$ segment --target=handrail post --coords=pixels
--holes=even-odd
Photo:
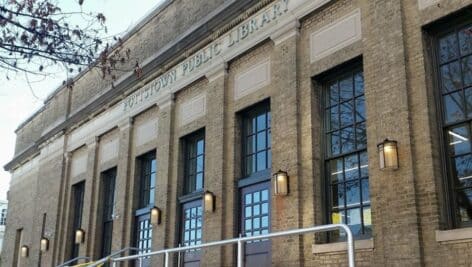
[[[237,247],[237,267],[243,267],[244,263],[244,254],[243,242],[240,237],[238,240]]]
[[[181,265],[181,253],[179,250],[178,255],[178,259],[177,266],[180,267]],[[179,243],[178,247],[180,248],[181,247],[181,243]]]
[[[348,245],[347,243],[348,251],[348,256],[349,266],[354,267],[355,267],[355,260],[354,243],[353,236],[351,231],[350,228],[344,225],[342,225],[343,228],[347,235],[347,239]]]
[[[143,256],[139,257],[138,263],[139,261],[139,267],[142,267],[143,265],[143,257],[141,257]]]
[[[165,265],[163,266],[168,267],[169,265],[169,252],[166,251],[165,254]]]

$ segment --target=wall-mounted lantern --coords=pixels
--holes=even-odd
[[[43,237],[42,236],[40,243],[40,250],[41,252],[45,252],[48,251],[49,247],[49,240],[47,238]]]
[[[380,169],[383,170],[395,170],[399,168],[398,157],[398,152],[397,141],[385,139],[383,142],[377,145],[379,156]]]
[[[85,234],[84,230],[80,229],[77,229],[75,232],[75,244],[80,244],[84,242],[85,238]]]
[[[29,247],[25,245],[24,244],[21,248],[21,257],[25,258],[29,256]]]
[[[207,190],[204,194],[203,199],[204,197],[204,208],[205,212],[213,212],[215,209],[215,196],[212,192],[208,191]]]
[[[153,224],[157,225],[161,223],[161,210],[159,208],[155,207],[154,207],[152,208],[151,209],[151,224]]]
[[[273,175],[274,195],[279,196],[284,196],[288,195],[289,191],[289,180],[288,173],[284,171],[280,170],[273,174]]]

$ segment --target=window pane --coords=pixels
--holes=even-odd
[[[472,53],[472,25],[469,25],[459,31],[459,44],[461,55],[465,55],[471,53]]]
[[[447,132],[449,149],[451,154],[454,155],[466,153],[470,152],[470,136],[468,126],[462,125],[463,126],[459,126],[452,128]]]
[[[464,87],[472,85],[472,56],[468,56],[468,57],[462,59],[462,71],[464,82]]]
[[[261,212],[260,207],[260,205],[254,205],[253,208],[253,215],[256,216],[260,215],[260,210]]]
[[[267,152],[267,165],[268,163],[267,169],[271,168],[272,164],[271,166],[272,161],[271,152],[270,148]]]
[[[268,201],[269,193],[267,189],[266,190],[262,190],[261,193],[261,200],[264,201]]]
[[[369,184],[369,183],[368,179],[363,179],[361,183],[362,197],[362,201],[363,203],[367,203],[370,202]]]
[[[462,88],[461,74],[460,71],[459,61],[455,61],[453,62],[445,65],[441,67],[441,74],[442,88],[443,92],[448,92],[457,90]]]
[[[347,207],[349,207],[360,204],[360,188],[358,180],[353,182],[350,182],[346,183],[346,195]]]
[[[257,135],[257,151],[265,150],[266,148],[266,133],[264,130],[263,132],[259,132]]]
[[[359,207],[358,209],[351,209],[347,211],[347,223],[355,236],[358,236],[362,234],[361,214]]]
[[[256,203],[260,202],[260,192],[258,191],[256,192],[254,192],[253,195],[253,202]]]
[[[365,101],[364,96],[363,96],[356,98],[356,122],[361,122],[366,120],[365,109]]]
[[[350,180],[359,178],[359,174],[358,155],[356,154],[352,154],[354,155],[347,156],[344,158],[344,162],[345,170],[344,169],[345,174],[345,178],[346,180]]]
[[[252,203],[252,194],[246,194],[245,197],[245,204],[248,205]]]
[[[256,157],[255,155],[251,155],[251,156],[246,157],[246,174],[248,175],[254,172],[254,171],[256,164]]]
[[[265,113],[260,115],[257,118],[257,131],[260,131],[266,129],[266,117]]]
[[[196,183],[195,190],[198,190],[203,188],[203,173],[198,173],[196,176]]]
[[[269,110],[267,113],[267,119],[268,125],[267,123],[267,128],[270,128],[271,126],[271,114]]]
[[[256,140],[255,135],[250,135],[252,136],[247,137],[246,142],[246,155],[250,154],[255,153],[256,144]]]
[[[337,81],[329,86],[329,93],[326,95],[330,96],[328,97],[328,101],[327,106],[331,106],[337,104],[339,100],[339,94]]]
[[[247,217],[251,217],[252,215],[252,209],[250,206],[245,208],[245,212],[244,216]]]
[[[332,216],[332,223],[334,224],[338,224],[343,223],[343,219],[342,212],[333,212],[331,218]]]
[[[262,228],[263,227],[268,227],[269,223],[269,220],[268,216],[262,216],[261,221]]]
[[[331,182],[333,183],[343,181],[343,159],[341,158],[339,159],[337,159],[330,161],[329,166],[330,164],[330,168]]]
[[[262,203],[262,214],[268,214],[269,210],[269,205],[268,203],[264,203],[263,205]]]
[[[352,125],[354,122],[354,118],[353,114],[354,108],[353,110],[354,101],[351,101],[341,104],[340,109],[340,126],[342,127]]]
[[[150,188],[155,188],[156,184],[156,175],[155,173],[151,173],[150,178]]]
[[[472,221],[472,189],[470,188],[465,190],[461,190],[457,192],[456,193],[457,202],[459,207],[459,211],[460,221],[463,222],[467,222]]]
[[[266,169],[266,152],[264,151],[257,153],[257,171],[260,171]]]
[[[472,118],[472,87],[468,88],[469,89],[464,90],[465,94],[466,107],[467,113],[468,118]]]
[[[247,135],[254,134],[256,129],[256,122],[255,118],[251,118],[246,120],[246,133]]]
[[[245,222],[245,230],[251,230],[252,228],[252,220],[250,219],[246,219]]]
[[[188,160],[188,175],[192,176],[193,175],[196,173],[196,158],[191,158],[193,159]]]
[[[202,155],[204,152],[204,140],[202,139],[198,141],[197,144],[197,153],[198,155]]]
[[[439,40],[439,52],[440,62],[442,63],[448,61],[457,57],[458,55],[457,46],[457,40],[454,32],[444,37]]]
[[[365,121],[364,123],[358,124],[356,128],[356,139],[357,149],[363,149],[367,147],[367,143],[366,128]]]
[[[449,123],[464,119],[464,109],[462,96],[462,92],[456,92],[458,93],[454,93],[444,96],[444,107],[445,117],[446,123]]]
[[[203,172],[204,168],[204,156],[202,155],[200,156],[197,157],[196,165],[197,163],[196,168],[196,172]]]
[[[156,159],[153,159],[151,162],[151,172],[156,172],[157,168]]]
[[[339,154],[341,149],[340,150],[341,145],[340,140],[340,131],[337,131],[327,135],[328,137],[327,148],[329,156],[330,155],[335,155]]]
[[[359,154],[360,159],[361,177],[367,177],[368,175],[368,157],[366,152],[363,152]]]
[[[454,160],[455,174],[456,182],[455,180],[456,186],[461,187],[471,186],[472,185],[471,181],[472,175],[472,155],[468,153],[468,155],[457,157]]]
[[[336,184],[331,186],[332,190],[332,204],[333,208],[344,208],[345,204],[344,189],[343,183],[339,184]]]
[[[354,75],[355,91],[355,95],[358,96],[364,94],[364,81],[362,72],[361,72]]]
[[[331,108],[330,107],[329,112],[327,125],[328,129],[326,130],[334,130],[339,128],[339,115],[338,110],[339,106],[335,106]]]
[[[147,203],[152,204],[154,204],[155,200],[154,202],[155,198],[155,190],[153,189],[151,189],[149,193],[149,202]]]
[[[353,98],[353,85],[352,76],[350,76],[344,79],[339,82],[340,95],[341,101],[349,100],[349,99]]]
[[[345,153],[349,152],[354,151],[355,147],[355,144],[354,127],[346,127],[348,128],[344,128],[341,132],[341,143],[342,141],[341,148],[342,152]]]
[[[371,212],[371,208],[369,207],[365,207],[363,210],[364,229],[364,234],[366,234],[370,235],[372,231],[372,227]]]
[[[260,218],[256,218],[254,219],[253,220],[253,225],[254,229],[259,229],[260,227]]]

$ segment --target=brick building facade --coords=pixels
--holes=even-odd
[[[18,127],[15,157],[4,167],[12,173],[7,223],[2,258],[4,266],[55,266],[78,255],[98,259],[124,247],[135,246],[145,251],[264,233],[331,223],[347,223],[356,236],[356,263],[360,266],[472,266],[472,162],[470,145],[472,93],[472,0],[263,0],[204,1],[168,0],[149,16],[125,38],[125,44],[143,64],[143,76],[139,78],[131,73],[123,73],[113,87],[93,71],[80,73],[72,88],[60,87],[48,98],[43,108]],[[249,244],[246,252],[247,266],[338,266],[347,265],[342,233],[307,235]],[[235,266],[235,256],[233,246],[185,254],[180,258],[185,266]],[[387,138],[398,142],[398,168],[394,170],[381,170],[377,144]],[[270,178],[279,169],[289,174],[289,194],[275,197]],[[205,191],[215,196],[215,211],[205,211],[202,199]],[[154,206],[161,211],[160,223],[151,223],[151,210]],[[151,257],[145,264],[161,267],[163,257]],[[74,236],[77,229],[83,230],[84,242],[75,245]],[[49,250],[40,252],[41,237],[49,239]],[[19,252],[24,245],[30,250],[26,258]]]

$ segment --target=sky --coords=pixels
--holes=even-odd
[[[0,200],[5,200],[9,186],[11,176],[9,172],[4,171],[3,166],[13,158],[16,137],[14,132],[18,125],[26,119],[43,105],[43,100],[53,91],[60,86],[65,78],[65,73],[47,77],[47,79],[29,76],[29,84],[23,74],[10,76],[10,80],[7,80],[4,75],[0,75]],[[109,34],[121,34],[129,30],[165,0],[85,0],[83,6],[83,11],[92,11],[96,13],[100,12],[104,14],[106,18],[106,24]],[[58,5],[64,10],[78,10],[79,7],[76,1],[66,0],[60,0]]]

